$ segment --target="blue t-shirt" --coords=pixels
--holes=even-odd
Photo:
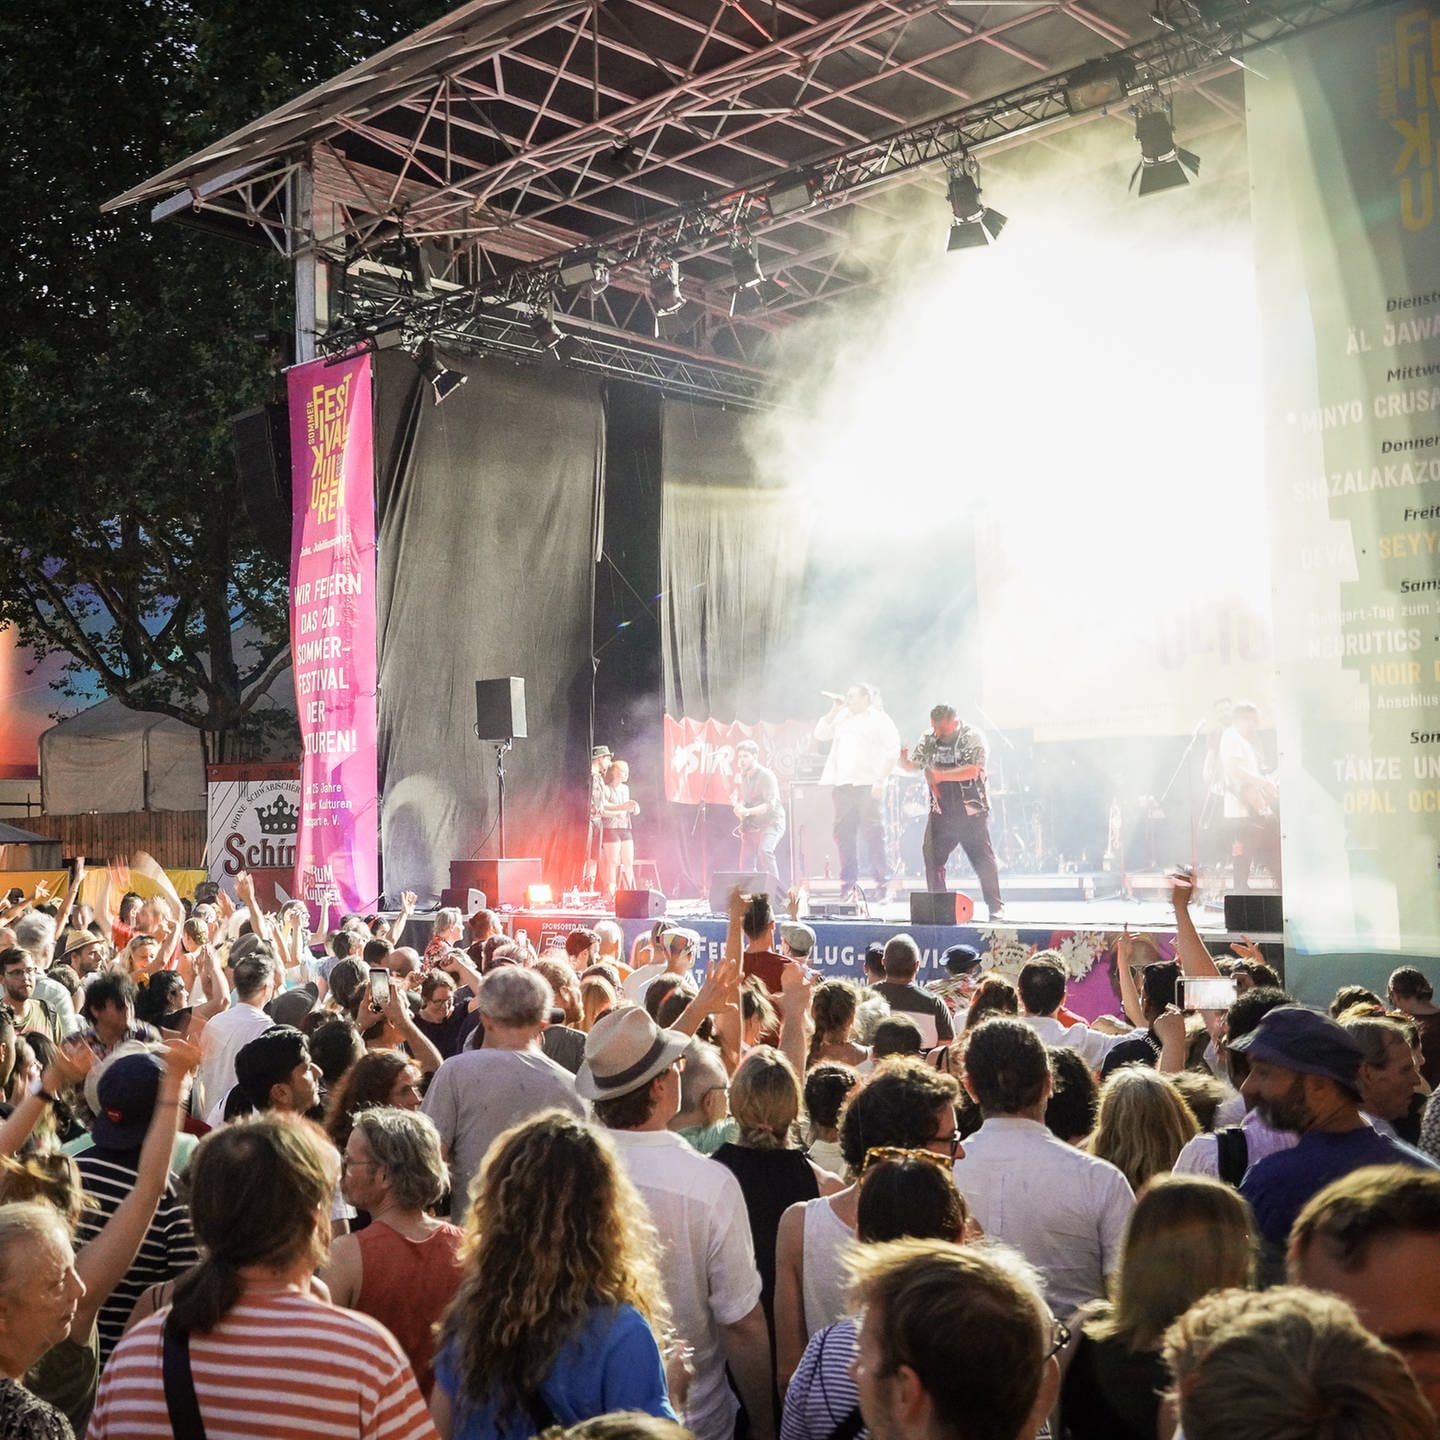
[[[1330,1182],[1364,1166],[1404,1164],[1440,1169],[1425,1155],[1364,1125],[1352,1131],[1334,1133],[1312,1131],[1303,1135],[1294,1147],[1267,1156],[1248,1169],[1240,1188],[1254,1212],[1260,1237],[1268,1246],[1284,1248],[1295,1221],[1304,1205]]]
[[[648,1323],[635,1308],[627,1304],[617,1307],[594,1307],[580,1332],[562,1347],[542,1388],[543,1397],[558,1422],[566,1426],[616,1410],[636,1410],[669,1420],[679,1419],[670,1406],[660,1350]],[[454,1415],[454,1440],[528,1440],[539,1428],[535,1419],[523,1410],[509,1413],[501,1425],[491,1404],[461,1396],[455,1342],[444,1344],[435,1361],[435,1384],[449,1397]]]

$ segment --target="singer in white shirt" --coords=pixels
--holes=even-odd
[[[840,857],[840,880],[847,890],[857,886],[860,878],[860,846],[863,841],[869,866],[882,893],[890,877],[880,807],[885,784],[898,762],[901,744],[897,728],[877,702],[874,690],[867,684],[854,684],[842,698],[832,697],[832,709],[814,726],[815,739],[831,744],[820,783],[832,787],[835,811],[835,838]]]

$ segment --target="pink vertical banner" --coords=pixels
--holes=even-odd
[[[379,893],[378,858],[377,650],[374,475],[371,358],[368,353],[337,362],[315,361],[288,371],[293,503],[290,609],[293,668],[303,749],[300,826],[296,843],[295,895],[308,903],[313,917],[374,908]]]

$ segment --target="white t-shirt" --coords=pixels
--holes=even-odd
[[[1243,776],[1259,776],[1262,772],[1261,762],[1255,747],[1233,726],[1224,731],[1220,740],[1219,755],[1224,787],[1223,798],[1223,816],[1228,819],[1241,819],[1250,817],[1254,813],[1241,796],[1244,785]]]
[[[1120,1042],[1133,1038],[1137,1032],[1133,1030],[1112,1035],[1080,1023],[1067,1027],[1053,1016],[1022,1015],[1023,1022],[1033,1029],[1047,1047],[1062,1047],[1075,1050],[1093,1070],[1099,1070],[1106,1056]]]
[[[818,740],[831,742],[821,780],[824,785],[857,785],[873,787],[886,781],[898,763],[901,744],[898,731],[890,717],[873,705],[858,713],[846,708],[833,718],[825,716],[816,724],[814,734]]]
[[[740,1187],[731,1170],[693,1151],[680,1136],[670,1131],[646,1132],[612,1130],[607,1132],[646,1202],[663,1247],[662,1273],[677,1333],[694,1348],[694,1376],[682,1421],[698,1440],[730,1440],[737,1406],[725,1378],[725,1360],[720,1341],[720,1327],[739,1322],[759,1304],[761,1289],[748,1216]]]
[[[260,1008],[247,1002],[237,1001],[234,1005],[210,1019],[200,1035],[201,1059],[195,1085],[197,1093],[192,1113],[205,1114],[220,1101],[236,1082],[235,1057],[245,1045],[275,1025],[274,1019]]]

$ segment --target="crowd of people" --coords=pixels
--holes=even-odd
[[[302,906],[266,911],[247,875],[182,900],[159,874],[148,900],[115,881],[84,906],[79,865],[67,894],[12,893],[0,911],[0,1435],[18,1440],[167,1436],[643,1440],[1171,1440],[1437,1440],[1440,1382],[1440,1008],[1421,969],[1396,969],[1384,994],[1346,985],[1326,1012],[1298,1003],[1254,946],[1213,958],[1190,921],[1191,877],[1174,878],[1175,959],[1147,936],[1116,936],[1117,1015],[1087,1022],[1069,1008],[1063,957],[1040,950],[1009,976],[984,971],[975,952],[953,946],[943,995],[919,983],[920,950],[901,933],[867,957],[866,984],[815,976],[813,929],[737,892],[719,954],[684,926],[659,920],[630,946],[609,920],[541,953],[487,911],[360,916],[313,937]],[[1190,980],[1229,981],[1223,1007],[1186,1008]]]

